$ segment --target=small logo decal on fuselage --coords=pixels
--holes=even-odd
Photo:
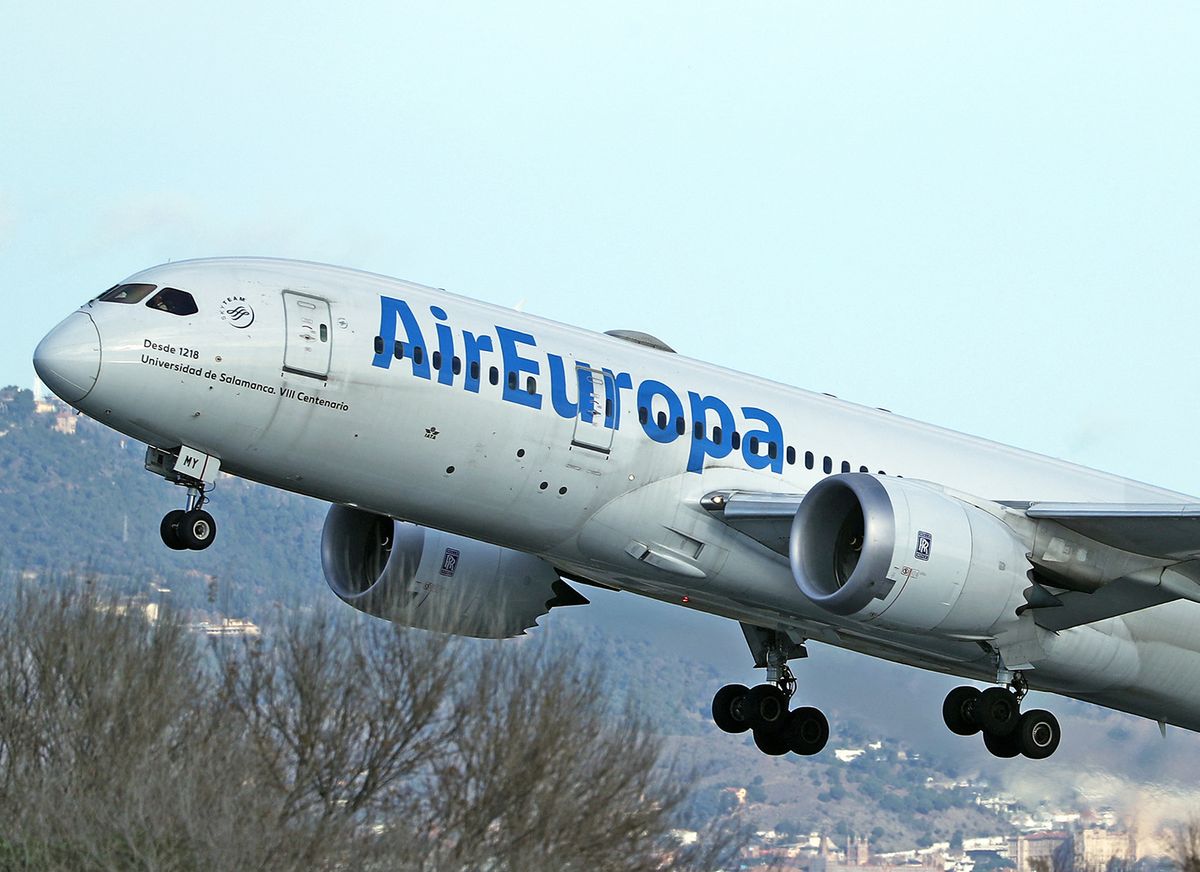
[[[928,561],[930,557],[932,542],[932,537],[930,533],[923,531],[919,531],[915,554],[916,559]]]
[[[455,574],[460,555],[459,551],[448,547],[445,552],[440,573],[442,576],[451,577]]]
[[[243,296],[231,296],[222,301],[220,308],[220,317],[236,328],[243,329],[248,327],[253,323],[255,315],[253,309]]]

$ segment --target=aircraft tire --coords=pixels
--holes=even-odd
[[[1034,709],[1023,714],[1015,734],[1022,754],[1031,759],[1046,759],[1055,752],[1061,740],[1061,727],[1053,714],[1047,711]]]
[[[1011,735],[1016,729],[1020,719],[1020,708],[1016,695],[1005,687],[992,687],[982,691],[977,711],[980,723],[985,734],[989,734],[999,737]]]
[[[781,733],[786,740],[792,752],[802,756],[809,756],[817,754],[826,746],[830,732],[828,720],[820,710],[814,707],[801,707],[789,713]]]
[[[173,551],[186,550],[187,546],[182,540],[179,530],[179,525],[185,513],[183,510],[176,509],[169,512],[164,516],[160,524],[160,535],[164,544]]]
[[[945,698],[942,710],[943,720],[950,731],[960,736],[969,736],[977,734],[982,728],[979,719],[979,709],[981,693],[976,687],[960,686],[950,691]]]
[[[714,697],[712,705],[712,717],[717,727],[726,733],[741,733],[751,728],[743,714],[743,701],[749,689],[745,685],[732,684],[721,687]]]
[[[781,756],[786,754],[792,749],[784,732],[777,730],[770,730],[754,729],[753,734],[754,743],[761,752],[770,756]]]
[[[786,721],[788,713],[788,696],[774,684],[758,684],[746,693],[742,706],[744,718],[755,733],[778,731]]]
[[[215,519],[206,511],[197,509],[184,514],[177,527],[180,539],[186,548],[197,551],[207,549],[215,539],[217,530]]]
[[[1019,737],[1014,732],[1002,737],[984,730],[983,735],[984,743],[987,749],[993,756],[1006,759],[1016,757],[1022,753]]]

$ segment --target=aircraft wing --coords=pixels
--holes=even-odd
[[[1028,607],[1034,611],[1035,622],[1047,629],[1056,631],[1138,611],[1182,598],[1200,603],[1200,504],[1032,503],[1003,503],[1024,512],[1030,519],[1051,521],[1103,545],[1151,559],[1159,568],[1151,572],[1115,579],[1092,591],[1070,590],[1033,596]],[[711,493],[702,500],[702,506],[717,519],[786,558],[792,522],[804,494],[730,491]],[[1029,555],[1036,568],[1039,562],[1034,554]]]
[[[1053,520],[1067,528],[1104,544],[1137,554],[1166,559],[1183,561],[1200,557],[1200,504],[1126,504],[1056,503],[1031,503],[1024,511],[1029,518]]]

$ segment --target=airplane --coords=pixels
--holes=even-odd
[[[791,707],[798,685],[789,663],[807,656],[810,640],[970,680],[945,696],[941,716],[953,734],[978,736],[995,757],[1049,758],[1063,734],[1052,712],[1021,709],[1029,689],[1046,691],[1200,731],[1200,500],[685,357],[654,337],[631,329],[596,333],[381,275],[306,262],[261,258],[214,258],[164,264],[134,274],[70,314],[37,345],[33,363],[42,382],[80,412],[147,445],[146,468],[186,491],[181,506],[162,518],[160,533],[168,548],[201,550],[214,544],[218,525],[206,506],[219,475],[230,474],[330,502],[320,549],[325,579],[340,600],[371,615],[439,632],[497,638],[521,635],[554,607],[587,604],[579,586],[625,591],[739,621],[762,683],[725,685],[713,696],[712,719],[726,733],[747,733],[766,755],[816,755],[829,741],[829,720],[814,706]]]

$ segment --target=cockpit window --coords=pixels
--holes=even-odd
[[[145,303],[148,307],[182,316],[191,315],[198,313],[198,308],[191,294],[187,292],[173,288],[164,288]]]
[[[139,283],[120,284],[103,293],[98,299],[100,301],[132,304],[139,302],[155,290],[156,286],[152,284]]]

